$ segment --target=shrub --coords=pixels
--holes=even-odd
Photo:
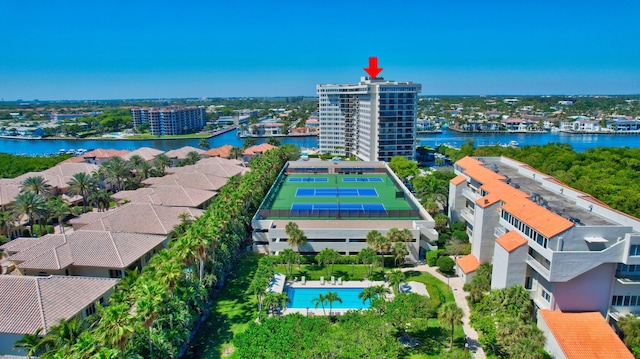
[[[436,263],[439,257],[443,256],[443,250],[432,250],[427,252],[425,257],[426,261],[429,266],[436,266]]]
[[[461,221],[457,221],[451,224],[451,229],[454,231],[465,231],[466,229],[466,223]]]
[[[445,256],[442,257],[441,257],[437,260],[436,264],[439,268],[441,272],[446,273],[451,273],[455,264],[453,260],[449,257]]]
[[[453,233],[452,238],[456,240],[458,240],[462,242],[469,242],[469,237],[467,233],[465,231],[455,230]]]

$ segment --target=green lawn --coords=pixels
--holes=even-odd
[[[257,317],[257,306],[254,296],[246,291],[258,266],[259,255],[252,253],[247,253],[236,265],[235,270],[229,276],[223,288],[218,294],[211,307],[209,316],[199,329],[183,358],[189,359],[206,358],[222,358],[225,349],[232,349],[231,341],[234,334],[245,330],[251,321]]]
[[[234,358],[232,340],[234,335],[245,330],[248,326],[257,317],[257,306],[253,294],[246,292],[258,264],[259,255],[250,253],[240,260],[210,308],[210,315],[200,328],[183,358],[194,359]],[[426,328],[416,328],[409,333],[421,342],[417,347],[407,349],[403,358],[414,359],[436,359],[441,350],[448,347],[450,331],[446,328],[441,327],[437,319],[429,319]],[[420,282],[425,284],[431,298],[438,298],[442,303],[447,301],[454,300],[452,293],[447,285],[428,273],[413,271],[405,272],[407,280]],[[341,277],[345,280],[359,280],[363,278],[365,269],[363,265],[336,264],[333,275],[337,278]],[[323,267],[313,264],[294,268],[294,276],[306,275],[307,280],[318,280],[320,276],[327,276]],[[458,325],[455,329],[454,346],[463,347],[463,329]],[[380,268],[376,268],[370,279],[383,281],[384,277]],[[283,265],[277,265],[276,272],[286,273]]]

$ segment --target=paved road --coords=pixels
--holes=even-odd
[[[438,272],[436,267],[430,267],[427,265],[421,265],[416,267],[403,268],[402,271],[408,271],[415,270],[429,273],[450,286],[453,292],[456,304],[463,310],[464,316],[462,320],[464,332],[467,338],[467,342],[469,345],[469,349],[472,353],[475,359],[486,359],[486,356],[482,348],[478,342],[478,334],[469,324],[469,319],[470,309],[465,297],[469,294],[463,291],[463,286],[464,284],[461,278],[457,277],[447,278]]]

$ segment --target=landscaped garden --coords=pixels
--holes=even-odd
[[[285,273],[286,265],[275,263],[280,260],[276,257],[264,257],[259,266],[256,254],[248,254],[238,262],[237,270],[231,275],[212,306],[207,320],[202,324],[187,353],[186,358],[305,358],[324,357],[347,358],[374,357],[399,358],[440,358],[450,355],[463,355],[463,334],[452,293],[448,286],[428,273],[409,270],[404,272],[405,281],[414,281],[424,283],[431,298],[413,294],[396,294],[395,299],[389,302],[375,297],[370,310],[350,311],[345,315],[336,317],[268,314],[268,308],[278,307],[278,301],[271,301],[267,298],[278,294],[266,294],[260,287],[261,278],[277,272]],[[358,264],[335,264],[332,274],[345,280],[359,280],[365,277],[368,265]],[[316,279],[327,274],[327,268],[320,264],[302,264],[293,268],[293,275]],[[376,267],[369,276],[370,279],[385,279],[380,267]],[[448,352],[451,339],[451,321],[454,321],[453,341],[454,351]],[[399,270],[386,271],[388,279]],[[276,309],[271,313],[282,313]]]

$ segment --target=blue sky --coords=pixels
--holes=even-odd
[[[0,99],[83,99],[314,95],[317,83],[355,83],[363,75],[369,56],[378,56],[383,78],[418,82],[423,85],[423,94],[636,94],[640,93],[640,1],[630,0],[610,1],[336,1],[194,1],[34,1],[0,0]]]

